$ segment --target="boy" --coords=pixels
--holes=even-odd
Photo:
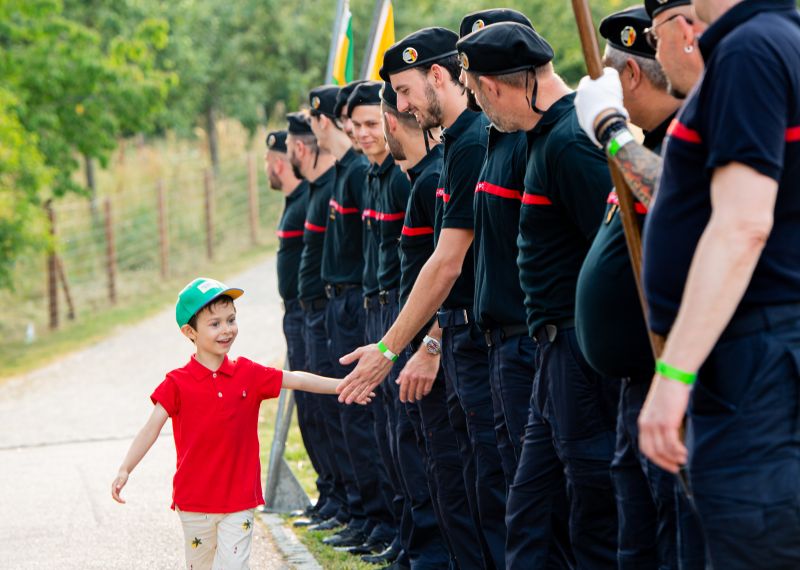
[[[184,528],[187,568],[194,570],[215,568],[247,569],[250,552],[254,509],[263,503],[257,424],[261,400],[278,397],[282,387],[326,394],[335,394],[339,381],[307,373],[282,371],[262,366],[242,357],[232,360],[227,355],[238,333],[234,300],[243,294],[243,290],[229,287],[212,279],[198,278],[186,286],[179,295],[176,307],[176,319],[182,333],[195,344],[196,352],[185,366],[170,372],[150,397],[155,406],[150,418],[133,441],[112,485],[112,498],[123,504],[120,493],[132,471],[154,443],[169,416],[172,420],[177,457],[172,506],[179,515]]]

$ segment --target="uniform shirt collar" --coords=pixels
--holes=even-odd
[[[347,166],[356,159],[358,155],[354,148],[351,146],[337,163],[338,165],[343,166]]]
[[[557,100],[549,107],[531,132],[538,133],[546,131],[560,119],[563,115],[571,110],[574,106],[575,92],[571,92]]]
[[[235,361],[231,361],[225,354],[223,361],[217,370],[215,371],[209,369],[202,364],[196,359],[196,355],[192,355],[189,362],[186,367],[192,376],[197,380],[203,380],[214,372],[223,374],[229,377],[233,375],[235,367]]]
[[[286,196],[286,203],[291,202],[300,198],[304,195],[308,188],[309,184],[307,180],[302,180],[298,186],[291,193]]]
[[[331,179],[335,177],[335,167],[332,166],[316,179],[309,182],[310,187],[317,188],[322,187],[332,180]]]
[[[744,0],[726,12],[703,33],[699,40],[699,46],[704,59],[707,63],[716,47],[725,37],[737,27],[761,12],[786,11],[796,10],[795,0]]]
[[[644,137],[643,144],[647,149],[652,150],[658,147],[662,142],[666,135],[669,126],[676,115],[676,113],[671,113],[661,124],[651,131],[646,131]]]
[[[408,175],[413,183],[431,163],[438,159],[441,159],[442,153],[442,149],[441,145],[436,145],[416,164],[412,167],[408,169]]]
[[[371,162],[368,173],[370,177],[380,177],[384,175],[394,164],[394,160],[390,152],[381,164],[372,163]]]
[[[466,131],[472,124],[472,122],[480,117],[481,113],[465,109],[451,126],[443,130],[442,139],[451,143]]]

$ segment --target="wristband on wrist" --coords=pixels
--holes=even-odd
[[[595,136],[602,145],[605,146],[601,138],[606,139],[607,132],[610,131],[612,124],[616,125],[616,123],[627,124],[627,118],[622,113],[614,112],[602,118],[595,127]]]
[[[627,128],[619,131],[613,135],[606,148],[608,154],[613,157],[627,144],[634,141],[634,137]]]
[[[691,387],[694,384],[697,378],[697,373],[692,373],[680,370],[667,364],[661,360],[657,360],[655,372],[665,378],[680,382]]]
[[[376,344],[378,349],[387,360],[394,362],[398,360],[398,355],[392,352],[385,344],[382,339]]]

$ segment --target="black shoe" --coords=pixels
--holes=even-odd
[[[308,527],[308,530],[313,531],[324,531],[337,529],[343,526],[345,524],[334,517],[326,520],[318,524]]]
[[[368,539],[367,535],[359,531],[348,535],[342,534],[329,537],[323,540],[323,543],[327,545],[338,549],[341,548],[343,549],[361,545]]]
[[[297,520],[293,522],[293,527],[308,527],[321,524],[325,520],[317,517],[313,516],[310,518],[302,518]]]
[[[367,563],[374,564],[392,564],[400,554],[400,550],[390,545],[387,548],[378,554],[361,556],[361,560]]]
[[[366,541],[358,546],[348,548],[347,552],[354,555],[366,555],[380,553],[384,551],[389,545],[387,542],[380,540],[375,540],[370,538]]]
[[[351,526],[347,526],[347,527],[330,536],[325,537],[322,541],[324,544],[328,544],[332,541],[337,542],[346,538],[350,538],[359,531]]]

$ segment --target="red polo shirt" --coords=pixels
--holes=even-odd
[[[233,360],[225,359],[217,371],[208,370],[193,357],[184,367],[171,371],[151,395],[151,400],[161,404],[172,419],[177,456],[177,469],[173,482],[173,510],[176,506],[183,511],[213,513],[231,513],[255,507],[264,503],[261,482],[261,473],[257,427],[260,405],[263,399],[278,397],[282,382],[282,371],[260,365],[242,357]]]

